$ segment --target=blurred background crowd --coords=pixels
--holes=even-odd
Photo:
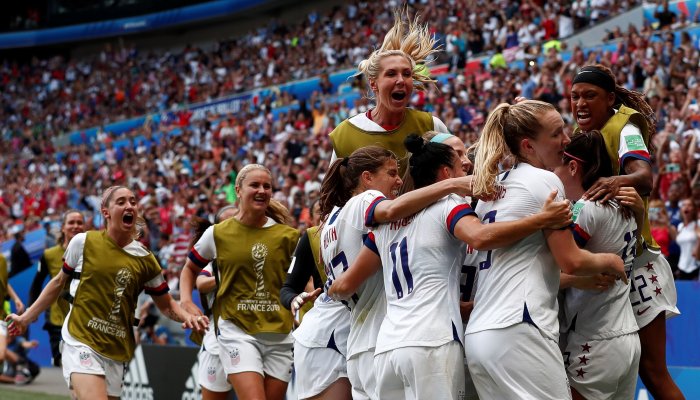
[[[180,268],[184,265],[193,215],[211,220],[220,207],[237,202],[234,185],[237,170],[251,162],[264,164],[272,171],[276,182],[274,197],[288,206],[300,230],[310,224],[309,207],[316,198],[333,152],[327,134],[344,119],[372,107],[361,76],[341,84],[343,91],[360,94],[349,101],[337,96],[339,88],[327,78],[334,72],[354,67],[380,44],[399,2],[352,1],[325,12],[312,12],[296,24],[276,19],[245,34],[202,46],[188,45],[172,51],[141,49],[122,40],[107,44],[96,54],[85,56],[10,57],[11,52],[0,56],[0,242],[22,237],[23,233],[46,227],[49,241],[55,240],[62,212],[73,207],[87,214],[89,227],[102,227],[98,200],[103,189],[116,183],[136,189],[148,230],[143,241],[157,254],[175,292]],[[619,26],[606,32],[604,40],[615,44],[613,51],[574,46],[569,48],[561,40],[638,5],[635,1],[587,0],[505,0],[499,1],[423,0],[409,2],[409,8],[427,22],[444,50],[433,64],[443,66],[438,84],[424,92],[414,92],[412,107],[432,112],[468,145],[477,141],[487,113],[498,104],[519,96],[551,102],[559,109],[573,132],[569,90],[578,67],[595,62],[609,66],[626,88],[643,92],[656,114],[657,126],[653,154],[655,182],[650,216],[655,235],[673,266],[681,252],[674,240],[680,229],[696,229],[700,199],[698,72],[700,57],[697,40],[684,29],[697,23],[700,16],[670,12],[664,2],[657,5],[657,24]],[[319,85],[308,99],[299,99],[280,89],[245,103],[238,113],[208,114],[195,120],[187,105],[312,77],[320,77]],[[49,25],[32,5],[13,5],[4,18],[12,29],[31,29]],[[119,135],[104,128],[111,122],[145,115],[161,115]],[[98,126],[97,137],[87,143],[75,144],[58,139],[66,134]],[[113,145],[126,139],[129,145]]]

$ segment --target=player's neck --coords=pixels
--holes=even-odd
[[[237,219],[243,224],[247,226],[256,227],[260,227],[264,226],[267,221],[267,217],[264,212],[262,213],[242,210],[234,217]]]

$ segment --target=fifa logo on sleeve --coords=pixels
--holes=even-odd
[[[268,254],[268,250],[267,246],[261,243],[256,243],[252,248],[252,255],[254,263],[254,267],[256,276],[256,288],[255,299],[266,299],[269,297],[269,293],[265,289],[263,271],[264,266],[266,258]]]
[[[125,291],[129,285],[133,278],[131,271],[127,268],[123,268],[118,271],[115,280],[114,299],[111,307],[111,311],[109,317],[112,321],[119,321],[119,314],[121,310],[121,302]]]

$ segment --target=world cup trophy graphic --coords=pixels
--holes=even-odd
[[[260,243],[256,243],[252,248],[252,254],[254,262],[254,266],[256,275],[256,288],[255,299],[266,299],[269,297],[269,293],[265,289],[263,273],[263,269],[265,262],[266,257],[268,253],[268,248],[264,244]]]

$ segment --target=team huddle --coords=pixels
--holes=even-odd
[[[433,82],[420,67],[436,49],[426,27],[398,15],[382,46],[358,66],[376,97],[376,108],[343,121],[331,134],[333,161],[322,182],[320,200],[312,207],[317,226],[301,233],[287,225],[289,211],[272,198],[272,173],[262,165],[250,164],[239,171],[235,183],[239,205],[221,210],[214,225],[200,227],[180,277],[180,304],[173,301],[152,257],[135,239],[138,211],[133,193],[123,186],[110,189],[102,196],[107,230],[76,235],[66,246],[63,268],[25,314],[8,316],[10,335],[20,334],[69,284],[72,307],[63,325],[63,365],[65,378],[79,399],[118,397],[125,364],[133,354],[133,314],[137,294],[144,287],[165,315],[205,334],[199,358],[199,379],[204,399],[224,399],[232,389],[239,399],[283,399],[294,371],[295,392],[304,399],[632,399],[638,374],[656,399],[684,398],[669,376],[665,361],[665,318],[679,314],[670,267],[649,234],[646,198],[651,189],[650,142],[654,125],[650,109],[639,94],[620,88],[607,68],[595,64],[580,69],[572,82],[571,101],[578,128],[570,139],[558,109],[545,102],[521,99],[494,107],[475,146],[469,149],[433,115],[406,107],[413,91]],[[191,300],[194,288],[209,295],[203,312]]]

